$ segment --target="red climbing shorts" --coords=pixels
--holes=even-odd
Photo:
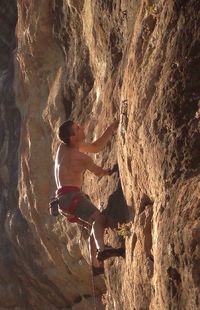
[[[69,221],[72,222],[77,222],[80,220],[78,219],[88,222],[91,216],[98,210],[92,203],[88,198],[78,187],[72,186],[63,186],[56,191],[56,194],[58,198],[60,210],[66,214]]]

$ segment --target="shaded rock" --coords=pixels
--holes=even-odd
[[[0,89],[1,95],[0,134],[1,154],[0,181],[2,192],[0,199],[1,249],[0,270],[4,285],[0,287],[1,307],[17,309],[81,309],[94,307],[94,294],[98,309],[161,309],[198,309],[200,288],[199,273],[199,179],[200,165],[199,80],[199,26],[199,0],[159,2],[146,1],[91,1],[61,0],[36,2],[29,1],[11,1],[2,1],[0,8]],[[106,231],[105,241],[115,246],[123,243],[126,247],[126,258],[108,259],[105,263],[105,277],[96,277],[93,288],[87,238],[76,224],[70,224],[63,218],[52,219],[48,212],[48,203],[55,190],[53,163],[58,141],[55,133],[60,123],[69,117],[84,125],[88,141],[95,140],[116,117],[120,121],[117,134],[100,154],[92,155],[96,163],[107,168],[117,163],[119,172],[99,179],[87,172],[84,177],[84,191],[89,194],[96,206],[108,216],[108,227]],[[117,228],[119,223],[127,225],[128,234],[120,238]],[[104,293],[104,307],[100,301]]]

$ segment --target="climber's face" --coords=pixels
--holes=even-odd
[[[80,142],[84,140],[85,138],[84,128],[81,126],[75,123],[74,123],[72,127],[72,128],[74,135],[74,139],[75,137],[76,141],[80,141]]]

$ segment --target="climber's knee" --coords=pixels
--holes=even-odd
[[[91,217],[89,221],[90,223],[97,222],[100,224],[103,224],[101,225],[105,226],[106,219],[104,215],[98,210],[96,211],[95,211],[93,215]]]

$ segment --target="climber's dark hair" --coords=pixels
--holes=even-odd
[[[70,137],[74,134],[73,131],[72,127],[74,123],[72,120],[68,120],[64,122],[60,125],[58,132],[58,136],[61,141],[66,144],[69,144],[70,142]]]

